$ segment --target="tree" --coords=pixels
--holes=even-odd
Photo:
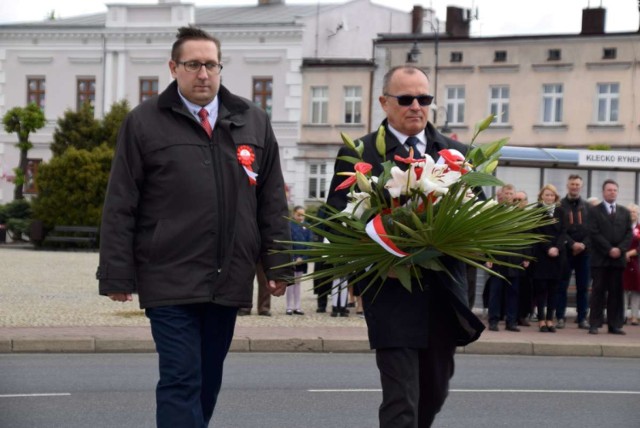
[[[78,149],[91,149],[100,145],[100,139],[101,131],[100,122],[94,118],[93,108],[86,102],[77,112],[70,109],[66,110],[63,117],[58,119],[56,128],[53,134],[54,141],[51,145],[50,148],[54,156],[60,156],[70,147],[74,147]]]
[[[50,147],[55,156],[60,156],[70,147],[90,150],[101,145],[106,143],[109,147],[115,147],[120,126],[126,115],[130,110],[129,103],[125,100],[112,104],[110,110],[101,121],[94,118],[93,108],[87,103],[78,111],[66,110],[64,116],[58,120],[56,128],[53,135],[54,141]]]
[[[27,159],[28,151],[34,146],[29,140],[29,134],[45,126],[46,122],[43,111],[36,104],[32,103],[24,107],[15,107],[8,111],[3,117],[3,122],[4,128],[7,133],[17,133],[19,142],[15,145],[20,149],[20,158],[18,167],[14,169],[15,175],[14,200],[23,199],[23,187],[27,165]]]
[[[121,125],[125,117],[130,112],[130,107],[127,100],[122,100],[111,105],[110,111],[105,116],[101,125],[101,136],[100,134],[101,143],[105,143],[110,147],[115,148],[118,134]]]
[[[40,165],[38,176],[38,183],[39,195],[33,202],[33,208],[34,218],[41,219],[48,228],[57,225],[73,225],[100,226],[102,207],[105,195],[111,163],[114,151],[105,144],[91,150],[79,149],[70,146],[62,155],[53,157],[49,163]]]

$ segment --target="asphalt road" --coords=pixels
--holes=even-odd
[[[512,426],[537,428],[555,426],[566,428],[602,427],[627,428],[640,425],[640,368],[636,359],[596,358],[485,356],[462,355],[457,358],[457,366],[450,396],[434,426],[488,428]],[[368,428],[377,426],[376,414],[381,394],[373,354],[253,354],[232,353],[227,361],[223,391],[211,426],[222,428],[258,427],[263,428],[302,427],[311,428],[356,427]],[[152,354],[0,354],[0,428],[47,427],[92,428],[154,427],[154,387],[156,380],[156,357]]]

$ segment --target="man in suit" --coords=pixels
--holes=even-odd
[[[422,428],[431,426],[448,393],[449,381],[454,371],[454,355],[456,346],[463,346],[476,340],[484,328],[481,322],[468,308],[464,265],[452,259],[442,258],[454,279],[440,272],[424,270],[420,286],[414,281],[411,292],[407,291],[396,278],[389,277],[383,282],[376,283],[362,295],[371,349],[376,349],[376,359],[381,378],[383,397],[379,410],[380,428]],[[384,120],[386,152],[383,160],[375,148],[376,132],[362,137],[364,145],[363,160],[373,166],[372,175],[379,175],[382,171],[381,163],[398,155],[406,159],[410,147],[414,149],[414,157],[426,153],[437,160],[441,149],[452,148],[464,153],[467,146],[443,136],[428,121],[429,106],[433,99],[429,94],[429,79],[423,71],[413,66],[400,66],[391,69],[384,77],[382,94],[379,101],[388,118]],[[348,190],[335,190],[345,177],[334,175],[327,203],[341,211],[347,204]],[[340,150],[334,169],[335,173],[353,171],[353,165],[339,158],[344,155],[355,156],[347,147]]]
[[[618,183],[611,179],[606,179],[602,187],[603,202],[591,208],[589,215],[589,225],[592,248],[591,263],[591,271],[593,279],[589,320],[590,325],[589,334],[596,334],[603,323],[603,312],[606,300],[608,332],[612,334],[625,334],[622,328],[624,322],[623,291],[622,278],[626,263],[624,255],[630,245],[632,238],[631,220],[629,211],[624,207],[616,203],[618,192]]]

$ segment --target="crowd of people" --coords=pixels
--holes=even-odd
[[[522,257],[505,258],[513,267],[486,265],[504,277],[490,276],[483,291],[484,305],[488,310],[490,331],[499,331],[499,321],[505,319],[505,330],[519,332],[521,327],[529,327],[532,320],[537,320],[539,331],[553,333],[566,327],[567,296],[572,274],[575,279],[576,307],[578,328],[587,330],[591,334],[598,334],[598,330],[606,323],[608,333],[624,335],[624,324],[637,326],[640,308],[640,271],[638,248],[640,242],[639,207],[633,203],[625,207],[617,204],[619,185],[609,178],[602,183],[602,201],[594,197],[587,199],[582,198],[583,178],[572,173],[567,180],[567,194],[562,198],[554,185],[546,184],[540,190],[535,201],[529,201],[526,192],[517,190],[512,184],[506,184],[497,190],[497,202],[506,206],[515,205],[522,209],[537,207],[544,209],[555,222],[532,231],[547,236],[545,240],[521,251]]]

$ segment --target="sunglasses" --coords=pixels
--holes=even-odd
[[[384,94],[385,96],[390,97],[396,98],[399,105],[402,106],[411,106],[415,98],[420,106],[430,106],[434,98],[432,95],[420,95],[416,96],[408,95],[401,95],[395,96],[397,95]]]

